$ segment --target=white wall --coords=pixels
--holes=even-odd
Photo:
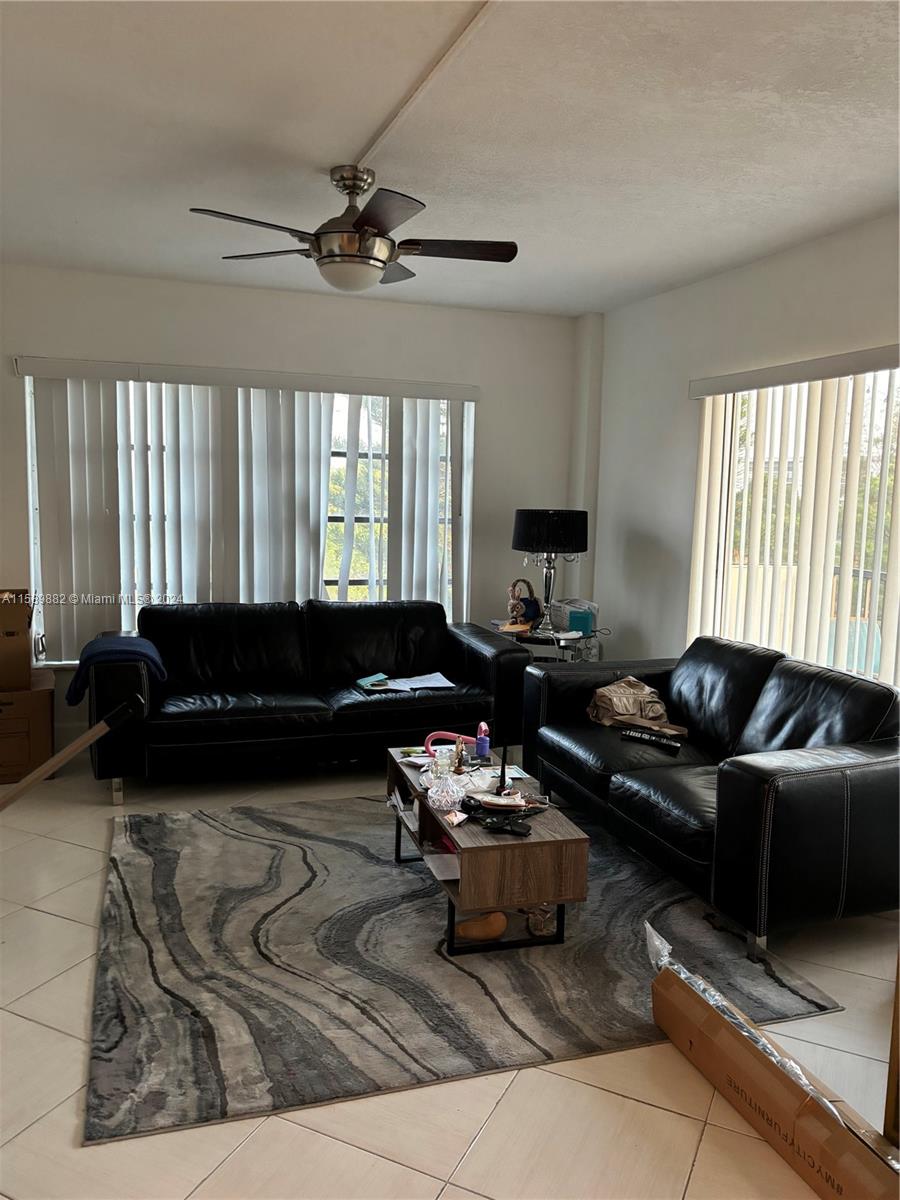
[[[2,398],[0,410],[0,586],[27,581],[27,516],[22,381],[13,377],[10,358],[14,354],[273,370],[475,384],[483,390],[476,420],[472,618],[483,623],[505,613],[506,585],[521,569],[521,558],[510,549],[513,508],[562,506],[567,503],[570,424],[573,392],[575,322],[570,318],[386,302],[233,286],[208,285],[22,266],[5,266],[2,281]]]
[[[567,566],[557,594],[586,598],[592,598],[594,571],[594,527],[597,492],[597,467],[600,443],[600,425],[602,401],[602,378],[604,317],[601,313],[584,314],[576,319],[574,397],[571,422],[568,506],[574,509],[586,509],[589,514],[589,551],[575,563]]]
[[[689,380],[885,345],[898,341],[897,219],[890,216],[799,246],[757,262],[607,313],[603,328],[602,410],[596,528],[595,595],[601,606],[601,620],[614,631],[606,646],[606,658],[678,654],[685,648],[694,493],[699,429],[700,402],[688,399]]]

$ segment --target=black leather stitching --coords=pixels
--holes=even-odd
[[[780,781],[775,779],[767,786],[764,798],[764,811],[761,832],[757,903],[757,936],[767,936],[768,892],[770,856],[776,792]]]
[[[836,916],[836,920],[842,916],[846,900],[846,894],[848,879],[849,847],[850,813],[850,786],[849,771],[843,771],[844,785],[844,814],[843,849],[841,871],[841,885]]]

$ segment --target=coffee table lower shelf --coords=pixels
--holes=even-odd
[[[445,884],[445,890],[448,894],[448,908],[445,941],[446,953],[450,956],[506,950],[528,948],[545,945],[559,945],[565,942],[565,916],[566,906],[563,902],[556,905],[556,925],[554,933],[546,936],[533,935],[528,937],[518,938],[464,941],[461,945],[456,941],[457,908],[449,889]]]
[[[565,903],[556,903],[556,925],[553,933],[546,936],[534,935],[522,938],[479,940],[464,940],[461,945],[457,940],[456,928],[460,915],[459,906],[459,886],[455,880],[440,879],[432,870],[432,875],[446,893],[448,905],[445,944],[446,953],[451,956],[562,944],[565,940]],[[402,864],[427,860],[418,840],[414,818],[408,809],[401,813],[395,810],[395,863]],[[402,837],[404,830],[419,852],[412,855],[403,855],[402,850]],[[497,908],[492,911],[517,912],[522,910]]]

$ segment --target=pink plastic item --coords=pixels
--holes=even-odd
[[[424,747],[427,754],[433,757],[436,751],[432,747],[432,743],[436,740],[445,741],[449,741],[455,744],[460,737],[464,744],[471,745],[475,744],[476,739],[470,736],[453,733],[445,731],[436,731],[428,735],[425,740]]]

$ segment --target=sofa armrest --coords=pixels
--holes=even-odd
[[[587,720],[586,712],[596,689],[630,675],[639,678],[658,690],[665,701],[668,691],[668,680],[678,659],[653,659],[636,661],[625,660],[611,662],[531,664],[525,672],[523,734],[524,765],[532,774],[536,773],[535,751],[537,734],[541,727],[550,723]]]
[[[490,692],[494,701],[493,724],[491,739],[495,747],[520,744],[522,737],[522,693],[524,672],[531,660],[530,652],[510,638],[472,623],[448,624],[454,665],[451,669],[458,679],[477,685]]]
[[[770,929],[788,923],[867,913],[896,907],[898,883],[898,742],[893,738],[882,742],[751,754],[726,760],[719,766],[711,899],[716,908],[758,937],[765,937]]]
[[[144,776],[146,772],[146,762],[142,724],[151,711],[153,700],[152,687],[146,664],[136,661],[103,663],[92,666],[89,673],[89,721],[93,725],[124,703],[129,702],[137,695],[143,698],[143,711],[109,732],[91,746],[91,760],[95,778],[102,779]]]

